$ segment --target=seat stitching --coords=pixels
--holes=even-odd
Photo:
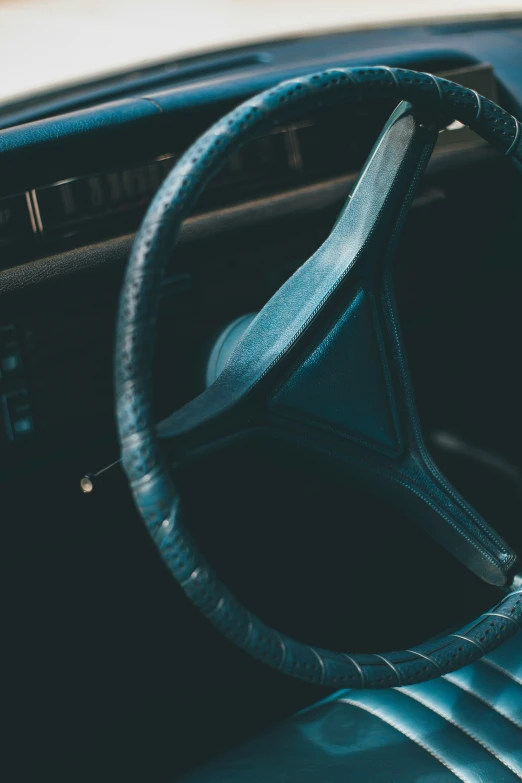
[[[444,766],[460,780],[464,783],[468,783],[468,779],[464,777],[451,767],[449,763],[444,760],[440,755],[420,739],[414,736],[407,730],[401,726],[397,725],[395,721],[387,716],[385,717],[375,710],[365,704],[359,703],[347,697],[344,697],[338,701],[348,703],[365,711],[373,715],[378,718],[383,722],[395,729],[427,752]]]
[[[407,688],[400,691],[402,693],[428,708],[464,733],[480,745],[503,765],[516,775],[517,778],[522,779],[520,773],[507,761],[505,761],[483,741],[477,737],[473,732],[459,724],[453,719],[446,716],[428,702],[424,701],[416,694],[410,691]]]
[[[482,702],[495,712],[509,721],[518,728],[522,730],[522,723],[520,723],[515,719],[500,710],[479,693],[467,685],[452,679],[450,675],[444,675],[444,679],[452,683],[451,684],[476,698],[478,700]]]
[[[512,680],[518,684],[522,686],[522,680],[507,669],[502,666],[494,661],[484,657],[482,660],[484,663],[490,666],[506,676],[508,678]]]

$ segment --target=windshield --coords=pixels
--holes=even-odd
[[[0,99],[2,103],[50,88],[86,80],[93,77],[191,54],[258,41],[316,32],[370,27],[424,20],[444,20],[520,14],[522,10],[522,0],[365,0],[0,0]]]

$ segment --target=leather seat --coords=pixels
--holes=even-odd
[[[480,662],[432,681],[403,688],[379,691],[343,690],[298,714],[273,729],[184,777],[184,783],[346,783],[353,781],[368,783],[443,783],[460,780],[466,783],[508,783],[522,779],[522,631]]]

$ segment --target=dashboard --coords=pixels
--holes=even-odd
[[[78,246],[90,240],[122,235],[136,229],[150,200],[185,149],[185,145],[178,143],[174,149],[124,168],[95,171],[83,176],[71,177],[0,199],[0,247],[19,257],[26,258],[68,246]],[[259,137],[231,156],[199,203],[199,214],[213,210],[297,189],[322,181],[340,180],[344,186],[361,167],[381,127],[394,106],[390,104],[376,108],[363,105],[326,110],[288,125],[277,127],[270,134]],[[485,63],[438,72],[445,77],[459,81],[493,100],[498,99],[493,69]],[[469,150],[485,143],[458,123],[442,136],[436,150]],[[6,253],[4,263],[11,259]]]
[[[0,109],[0,298],[0,463],[8,472],[50,453],[79,447],[110,461],[117,452],[112,409],[112,334],[123,267],[135,232],[155,192],[180,155],[203,130],[240,100],[285,78],[339,64],[383,63],[432,71],[470,87],[516,112],[521,91],[515,57],[522,63],[522,26],[505,20],[500,26],[457,25],[348,33],[285,42],[187,61],[172,72],[146,71],[123,83],[115,78],[53,96]],[[161,376],[157,404],[161,416],[202,389],[205,359],[216,333],[231,318],[258,309],[324,239],[393,105],[361,105],[319,110],[254,140],[233,156],[204,193],[193,216],[184,224],[179,247],[164,279],[158,370]],[[466,128],[456,122],[443,132],[412,210],[398,262],[397,285],[400,306],[411,322],[440,295],[444,271],[455,270],[456,259],[473,258],[473,247],[484,246],[484,238],[466,239],[458,233],[463,219],[478,221],[489,232],[516,188],[515,177],[498,155]],[[425,232],[434,235],[422,267],[414,261]],[[449,254],[436,226],[442,222],[456,240]],[[465,285],[468,261],[463,260],[454,285]],[[503,193],[494,204],[485,204],[484,192]]]

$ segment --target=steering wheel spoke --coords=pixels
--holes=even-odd
[[[276,387],[270,402],[271,425],[283,439],[314,452],[333,466],[337,475],[355,477],[402,509],[426,531],[479,577],[492,584],[502,586],[509,584],[519,565],[516,554],[494,530],[462,497],[437,468],[430,455],[423,438],[393,300],[390,275],[386,275],[380,298],[371,290],[359,287],[348,307]]]
[[[402,509],[428,533],[484,581],[499,586],[508,585],[520,565],[516,554],[485,520],[464,499],[439,470],[429,454],[421,430],[394,301],[390,257],[384,271],[366,286],[357,281],[350,302],[278,384],[270,401],[271,423],[281,437],[314,452],[334,466],[337,475],[355,477]]]
[[[255,419],[278,379],[314,342],[325,321],[331,320],[333,313],[340,312],[340,321],[331,332],[353,333],[352,323],[360,324],[359,334],[348,348],[363,356],[368,350],[379,353],[378,334],[370,327],[375,315],[378,288],[387,267],[418,181],[428,161],[437,137],[437,130],[422,126],[409,104],[403,102],[392,115],[382,132],[331,234],[319,249],[277,292],[249,326],[221,374],[212,385],[195,399],[160,424],[160,437],[190,440],[190,434],[203,430],[228,430],[218,423],[227,420],[243,421]],[[395,449],[398,434],[392,421],[384,422],[380,411],[382,433],[373,433],[384,447]],[[365,376],[358,381],[366,396],[365,380],[373,385],[375,367],[368,363]],[[373,427],[369,419],[378,409],[368,407],[360,426]],[[379,376],[375,394],[380,395],[382,383]],[[314,356],[311,364],[319,366],[320,358]],[[323,386],[337,386],[334,378],[331,384],[324,382]]]

